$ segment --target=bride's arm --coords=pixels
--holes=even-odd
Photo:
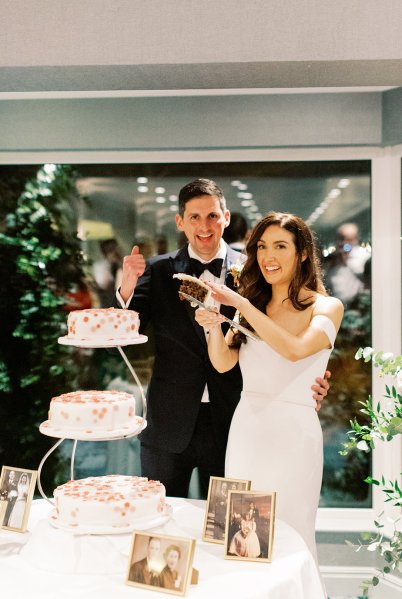
[[[323,349],[329,348],[330,344],[328,337],[322,329],[310,326],[299,335],[295,335],[287,331],[255,307],[245,298],[223,286],[209,284],[213,291],[213,296],[218,302],[235,307],[244,317],[264,341],[278,353],[289,360],[296,361],[309,356]],[[343,304],[336,298],[326,296],[325,301],[320,302],[320,310],[313,315],[321,314],[330,318],[338,332],[343,315]]]
[[[204,328],[207,333],[208,339],[208,353],[212,364],[217,371],[221,373],[232,369],[238,361],[238,350],[234,348],[229,347],[233,334],[230,330],[225,339],[221,327],[222,319],[219,313],[214,313],[200,308],[195,311],[195,320]]]

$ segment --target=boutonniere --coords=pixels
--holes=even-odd
[[[235,287],[239,287],[239,280],[244,264],[238,260],[236,262],[231,265],[228,269],[228,274],[231,274],[233,278]]]

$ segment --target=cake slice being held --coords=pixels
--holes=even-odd
[[[177,278],[182,282],[179,289],[179,296],[182,301],[186,299],[180,295],[182,293],[187,294],[205,304],[207,304],[211,298],[211,289],[204,282],[197,278],[193,276],[183,273],[173,274],[173,278]],[[194,306],[195,308],[195,304],[190,304]]]

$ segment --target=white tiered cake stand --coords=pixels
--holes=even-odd
[[[59,344],[85,348],[117,348],[133,377],[139,389],[141,397],[143,410],[142,417],[136,416],[133,425],[111,432],[105,432],[101,434],[98,432],[89,432],[65,429],[53,428],[48,420],[40,424],[39,430],[42,434],[59,439],[44,456],[39,465],[37,483],[39,491],[43,498],[54,507],[54,502],[44,493],[41,482],[41,474],[43,466],[47,459],[57,448],[66,439],[74,441],[72,450],[70,470],[70,478],[74,481],[74,463],[77,444],[78,441],[96,441],[115,440],[133,437],[138,435],[147,425],[146,416],[147,408],[146,399],[142,385],[134,369],[127,358],[122,346],[141,344],[147,342],[148,338],[144,335],[140,335],[132,340],[116,340],[113,342],[107,341],[97,344],[92,341],[82,340],[83,341],[70,339],[66,336],[58,339]]]

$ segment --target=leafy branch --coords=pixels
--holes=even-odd
[[[347,434],[349,439],[343,444],[343,448],[339,453],[346,456],[354,448],[367,452],[371,451],[379,441],[389,442],[397,435],[402,434],[402,396],[397,389],[402,389],[402,355],[395,356],[391,353],[375,352],[371,347],[365,347],[358,350],[355,356],[357,360],[363,358],[365,362],[372,361],[374,367],[378,368],[380,377],[389,376],[396,378],[396,386],[385,385],[386,408],[382,407],[381,402],[374,403],[371,396],[366,402],[359,402],[363,406],[360,412],[369,418],[369,424],[360,425],[357,419],[350,421],[351,429]],[[358,551],[364,548],[368,551],[378,551],[384,562],[383,567],[378,569],[378,575],[373,576],[371,580],[363,580],[363,594],[367,596],[369,588],[379,584],[379,577],[390,573],[397,569],[402,572],[402,533],[397,526],[400,518],[391,521],[393,525],[393,530],[390,540],[384,536],[384,526],[381,521],[383,513],[373,522],[377,533],[361,533],[362,540],[356,545],[346,540],[348,545]],[[402,490],[398,481],[386,481],[383,475],[379,481],[370,476],[365,479],[366,483],[380,487],[386,498],[384,502],[390,502],[393,506],[402,507]]]

